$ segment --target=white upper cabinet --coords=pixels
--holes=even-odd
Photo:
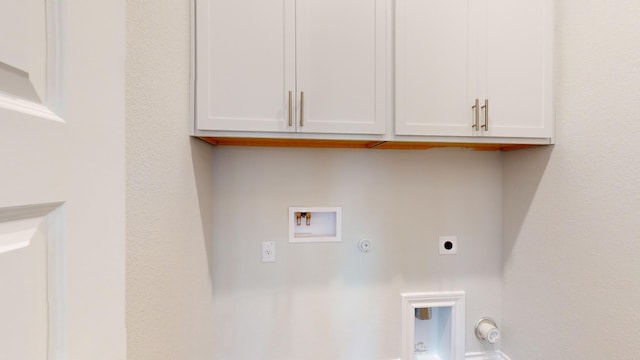
[[[288,131],[288,91],[295,92],[295,5],[293,0],[243,0],[239,1],[197,0],[196,6],[196,119],[198,128],[212,130],[269,131]]]
[[[510,137],[515,138],[553,138],[552,84],[552,0],[396,0],[395,25],[396,54],[395,73],[396,86],[395,103],[395,129],[397,135]]]
[[[501,137],[529,137],[550,138],[553,134],[553,104],[552,89],[553,69],[552,60],[553,24],[553,4],[551,0],[488,0],[485,25],[487,30],[485,50],[482,55],[486,62],[485,82],[482,88],[480,98],[489,100],[489,128],[485,135]]]
[[[196,126],[198,130],[229,131],[327,133],[345,134],[384,134],[386,121],[387,13],[385,0],[196,0]]]
[[[472,31],[469,27],[470,0],[439,0],[435,1],[417,0],[396,0],[396,51],[395,66],[396,94],[395,98],[396,122],[396,134],[471,136],[468,105],[477,91],[477,76],[470,67],[470,56]]]
[[[299,95],[304,92],[303,110],[298,110],[298,129],[307,132],[323,132],[381,134],[385,131],[386,62],[386,0],[298,0],[296,4],[297,16],[297,88]]]

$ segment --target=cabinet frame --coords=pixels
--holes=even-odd
[[[390,149],[427,149],[441,147],[455,147],[486,151],[511,150],[535,146],[549,145],[554,143],[553,130],[551,136],[528,137],[514,136],[495,136],[487,134],[480,136],[420,135],[397,135],[394,131],[395,122],[394,115],[394,51],[395,42],[394,35],[394,5],[396,0],[385,0],[386,12],[386,45],[387,49],[386,60],[386,132],[382,134],[353,134],[282,132],[204,130],[198,127],[196,88],[201,85],[196,77],[197,50],[197,27],[203,25],[197,21],[197,3],[201,0],[192,0],[192,29],[191,46],[192,50],[191,69],[191,135],[213,145],[256,146],[318,147]],[[549,52],[545,57],[547,64],[544,75],[548,86],[546,100],[550,105],[547,109],[550,121],[553,122],[553,90],[552,45],[554,28],[553,7],[553,0],[541,0],[545,2],[548,23],[545,27],[545,39],[549,44]],[[471,102],[468,111],[471,115]]]
[[[242,132],[343,134],[364,135],[384,135],[387,124],[387,98],[389,94],[387,79],[389,49],[387,35],[387,0],[374,0],[368,9],[372,18],[360,19],[367,25],[371,25],[370,34],[371,47],[370,62],[363,65],[372,67],[371,75],[364,75],[365,80],[372,82],[365,96],[358,90],[337,102],[349,109],[348,101],[352,101],[360,108],[364,108],[363,114],[319,118],[315,115],[322,111],[313,110],[318,101],[318,96],[314,97],[309,85],[322,85],[322,74],[309,74],[311,59],[307,50],[315,47],[326,48],[332,45],[316,36],[312,45],[308,39],[311,26],[307,6],[323,4],[323,0],[283,0],[275,3],[282,5],[282,40],[277,40],[277,44],[282,47],[282,59],[284,79],[280,90],[282,95],[275,115],[261,118],[241,117],[210,114],[216,95],[210,80],[215,74],[214,64],[217,57],[213,53],[220,50],[214,48],[212,35],[222,31],[211,30],[210,26],[219,26],[210,18],[212,7],[223,3],[210,0],[194,0],[194,44],[193,80],[195,87],[193,104],[195,108],[194,130]],[[236,95],[230,100],[239,104],[242,91],[233,88]],[[339,64],[342,53],[330,54],[330,59]],[[350,9],[352,13],[363,5],[352,0]],[[237,52],[246,56],[230,55],[243,59],[249,56],[242,49]],[[246,37],[245,30],[235,28],[235,33]],[[220,36],[215,44],[229,45]],[[330,107],[321,103],[315,109],[323,110]],[[349,20],[355,27],[363,24]],[[243,7],[242,3],[236,3],[232,7]],[[272,12],[273,17],[281,16],[276,12]],[[368,36],[367,29],[360,32]],[[273,32],[274,28],[272,23],[269,30]],[[338,89],[346,88],[343,83]],[[330,98],[325,92],[323,98]],[[343,49],[351,49],[343,44]],[[356,88],[358,83],[351,82]],[[320,33],[315,27],[315,34]],[[272,35],[271,39],[278,38]],[[319,21],[315,19],[316,26]],[[222,83],[228,85],[229,81]]]

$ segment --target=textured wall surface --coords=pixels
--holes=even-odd
[[[211,177],[212,171],[211,147],[188,137],[189,103],[189,60],[190,56],[189,1],[132,1],[127,1],[127,149],[127,305],[128,359],[181,360],[199,360],[211,358],[210,338],[213,331],[211,317],[211,292],[207,246],[204,239],[210,236]]]
[[[484,351],[473,335],[473,324],[482,316],[500,318],[502,179],[501,154],[458,150],[396,151],[321,149],[237,148],[223,147],[214,150],[212,278],[214,323],[218,325],[209,336],[215,347],[213,359],[289,359],[321,360],[390,359],[400,357],[401,323],[401,292],[466,290],[467,295],[467,351]],[[289,206],[341,206],[343,210],[343,239],[341,243],[288,244],[288,210]],[[459,251],[457,256],[439,256],[438,235],[458,235]],[[276,241],[277,263],[261,263],[261,241]],[[357,250],[357,241],[365,237],[374,241],[371,252],[364,254]]]
[[[637,305],[640,298],[640,231],[637,216],[640,211],[640,157],[635,147],[640,136],[640,48],[639,1],[557,0],[556,71],[557,145],[553,148],[522,150],[503,155],[457,151],[397,152],[239,148],[213,148],[188,138],[189,4],[185,1],[128,1],[127,117],[127,316],[129,359],[314,359],[390,358],[399,356],[399,292],[467,289],[468,324],[483,314],[500,318],[500,277],[503,272],[502,323],[504,351],[515,359],[634,359],[640,351]],[[286,243],[286,207],[293,205],[341,205],[351,220],[345,223],[343,244],[293,245]],[[461,237],[460,255],[449,259],[435,255],[434,240],[441,232]],[[273,240],[277,242],[278,263],[262,264],[259,258],[260,241]],[[364,236],[374,239],[374,250],[365,256],[355,251],[355,241]],[[482,350],[467,330],[467,351]]]
[[[640,298],[640,197],[640,154],[638,144],[640,137],[640,46],[639,0],[613,2],[562,0],[557,2],[556,85],[557,145],[552,149],[538,149],[513,152],[505,156],[504,172],[503,327],[503,348],[512,358],[520,360],[547,359],[638,359],[640,352],[640,316],[637,310]]]

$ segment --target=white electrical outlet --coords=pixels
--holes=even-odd
[[[262,262],[274,262],[276,261],[275,248],[275,242],[273,241],[264,241],[266,242],[262,242]]]
[[[457,236],[439,236],[439,255],[453,255],[457,254],[458,247],[457,242]]]

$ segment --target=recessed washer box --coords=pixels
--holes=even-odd
[[[341,242],[341,220],[342,207],[289,207],[289,242],[294,243],[327,242]]]

